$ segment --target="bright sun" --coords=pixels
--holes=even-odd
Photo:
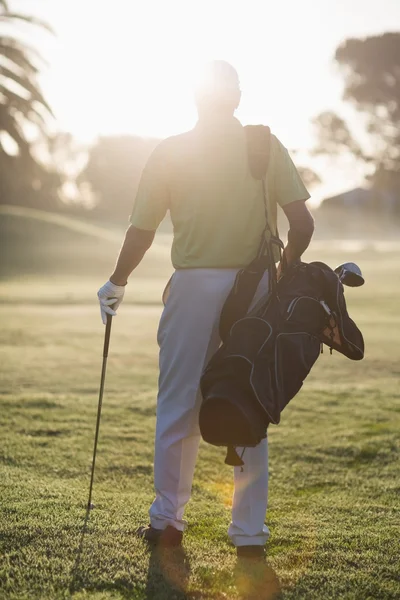
[[[48,43],[51,68],[43,80],[63,126],[84,139],[90,139],[101,133],[136,133],[140,135],[163,137],[191,128],[196,120],[192,91],[195,73],[209,59],[224,59],[232,63],[239,72],[243,94],[237,116],[245,123],[269,123],[287,145],[305,147],[310,139],[308,116],[320,98],[321,90],[332,84],[328,78],[323,85],[295,62],[318,64],[314,50],[315,36],[310,40],[299,31],[295,15],[297,8],[293,6],[291,19],[287,20],[285,9],[275,4],[273,14],[276,27],[267,27],[272,11],[264,0],[249,0],[245,3],[222,0],[217,2],[173,0],[165,2],[151,0],[141,1],[115,0],[112,5],[92,0],[79,3],[79,18],[74,10],[69,9],[71,3],[46,3],[46,11],[58,34],[57,40]],[[319,16],[314,9],[315,20]]]

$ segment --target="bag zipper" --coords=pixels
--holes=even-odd
[[[289,320],[292,314],[294,309],[298,302],[299,301],[303,299],[310,299],[319,304],[321,303],[313,297],[305,296],[301,296],[293,299],[289,304],[287,310],[287,315],[286,320]]]

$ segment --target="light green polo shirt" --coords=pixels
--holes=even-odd
[[[130,222],[137,228],[151,231],[156,230],[169,209],[173,226],[172,262],[175,269],[194,268],[239,268],[247,265],[256,256],[265,224],[265,213],[262,182],[254,179],[250,173],[244,128],[236,118],[231,117],[215,122],[199,122],[193,130],[164,140],[154,149],[142,174]],[[305,200],[310,197],[286,149],[275,136],[271,136],[271,151],[267,177],[268,203],[268,219],[272,231],[276,232],[277,214],[277,204],[283,206],[296,200]]]

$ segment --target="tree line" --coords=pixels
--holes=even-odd
[[[38,83],[38,75],[45,62],[38,52],[15,35],[14,24],[22,21],[30,26],[43,28],[52,36],[51,30],[46,24],[30,16],[12,13],[6,0],[0,1],[0,202],[56,210],[80,211],[90,209],[96,217],[126,220],[131,210],[136,190],[145,162],[159,140],[128,136],[100,137],[91,148],[81,148],[70,134],[54,132],[53,113]],[[349,121],[332,111],[327,111],[314,118],[316,137],[315,155],[336,156],[347,154],[356,162],[366,166],[369,182],[373,188],[392,195],[394,199],[394,213],[400,216],[400,32],[394,32],[362,39],[347,39],[337,48],[334,59],[342,73],[344,85],[343,99],[354,108],[354,117]],[[299,168],[306,184],[311,186],[322,179],[309,165]]]

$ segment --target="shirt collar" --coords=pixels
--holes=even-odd
[[[204,117],[199,119],[196,125],[196,128],[204,130],[223,130],[233,128],[237,129],[242,128],[240,121],[235,117],[231,115],[226,116],[217,114]]]

